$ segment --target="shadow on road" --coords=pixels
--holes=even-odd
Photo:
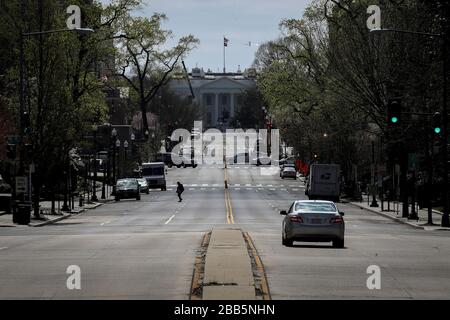
[[[321,249],[330,249],[334,250],[339,249],[347,249],[347,247],[341,248],[336,248],[331,245],[315,245],[307,244],[309,245],[301,244],[295,244],[291,246],[293,247],[291,248],[304,248]]]

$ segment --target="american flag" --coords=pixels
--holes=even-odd
[[[224,46],[227,47],[229,39],[228,40],[225,36],[224,38]]]

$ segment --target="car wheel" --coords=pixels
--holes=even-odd
[[[115,199],[115,201],[120,201],[120,198],[116,196]]]
[[[344,239],[336,239],[338,240],[333,240],[333,247],[338,248],[344,248]]]
[[[146,192],[147,196],[149,194],[149,190],[147,190]]]
[[[181,168],[181,164],[176,166],[178,167],[176,168]]]
[[[282,239],[282,245],[289,247],[291,247],[293,244],[293,240],[289,239],[286,238],[283,232]]]
[[[282,239],[282,244],[287,247],[292,247],[293,245],[293,240],[287,239]]]
[[[141,200],[140,194],[137,198],[136,196],[136,200],[138,201]]]
[[[284,176],[280,177],[284,180]]]
[[[172,164],[170,162],[168,165],[168,168],[172,168]]]

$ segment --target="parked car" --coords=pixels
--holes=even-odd
[[[187,156],[182,156],[181,159],[181,164],[177,165],[177,167],[183,166],[183,168],[190,167],[196,168],[198,164],[196,160],[195,159],[191,159],[191,157]]]
[[[280,167],[281,167],[287,164],[292,165],[296,166],[295,165],[295,158],[292,156],[289,157],[280,159],[279,162]]]
[[[121,179],[117,180],[116,186],[115,189],[115,201],[120,201],[120,199],[125,199],[136,198],[134,199],[139,200],[141,199],[140,194],[140,189],[138,180],[135,178],[124,178],[126,179]]]
[[[287,166],[286,166],[281,170],[280,175],[282,179],[287,178],[292,178],[296,180],[297,178],[297,173],[295,167]]]
[[[256,165],[270,165],[272,161],[272,158],[266,154],[260,153],[259,157],[257,156],[253,157],[251,161],[251,164]]]
[[[339,211],[335,204],[331,201],[305,200],[299,200],[293,202],[288,211],[280,211],[280,215],[285,215],[282,225],[282,244],[286,246],[292,246],[294,241],[321,242],[325,242],[332,241],[333,247],[340,248],[344,247],[345,224],[343,219],[344,213]]]
[[[284,169],[284,168],[289,167],[294,168],[296,170],[295,164],[291,163],[286,163],[280,166],[280,177],[282,177],[282,173]]]
[[[137,179],[139,184],[140,190],[140,192],[145,192],[143,193],[149,194],[149,186],[146,179],[144,178],[139,178]]]

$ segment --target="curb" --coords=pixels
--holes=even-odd
[[[70,217],[74,215],[78,215],[85,212],[89,210],[98,208],[98,207],[103,205],[105,203],[97,203],[93,206],[88,208],[84,208],[79,211],[72,211],[68,214],[66,214],[60,217],[46,221],[41,223],[30,225],[32,227],[39,227],[55,223]]]
[[[29,226],[34,227],[39,227],[50,224],[63,220],[71,216],[71,214],[67,214],[57,218],[46,221],[41,223],[29,225]]]
[[[346,203],[368,211],[390,219],[399,223],[401,223],[417,229],[425,230],[425,226],[421,226],[405,221],[399,218],[394,217],[388,214],[368,208],[353,202],[346,202]]]

